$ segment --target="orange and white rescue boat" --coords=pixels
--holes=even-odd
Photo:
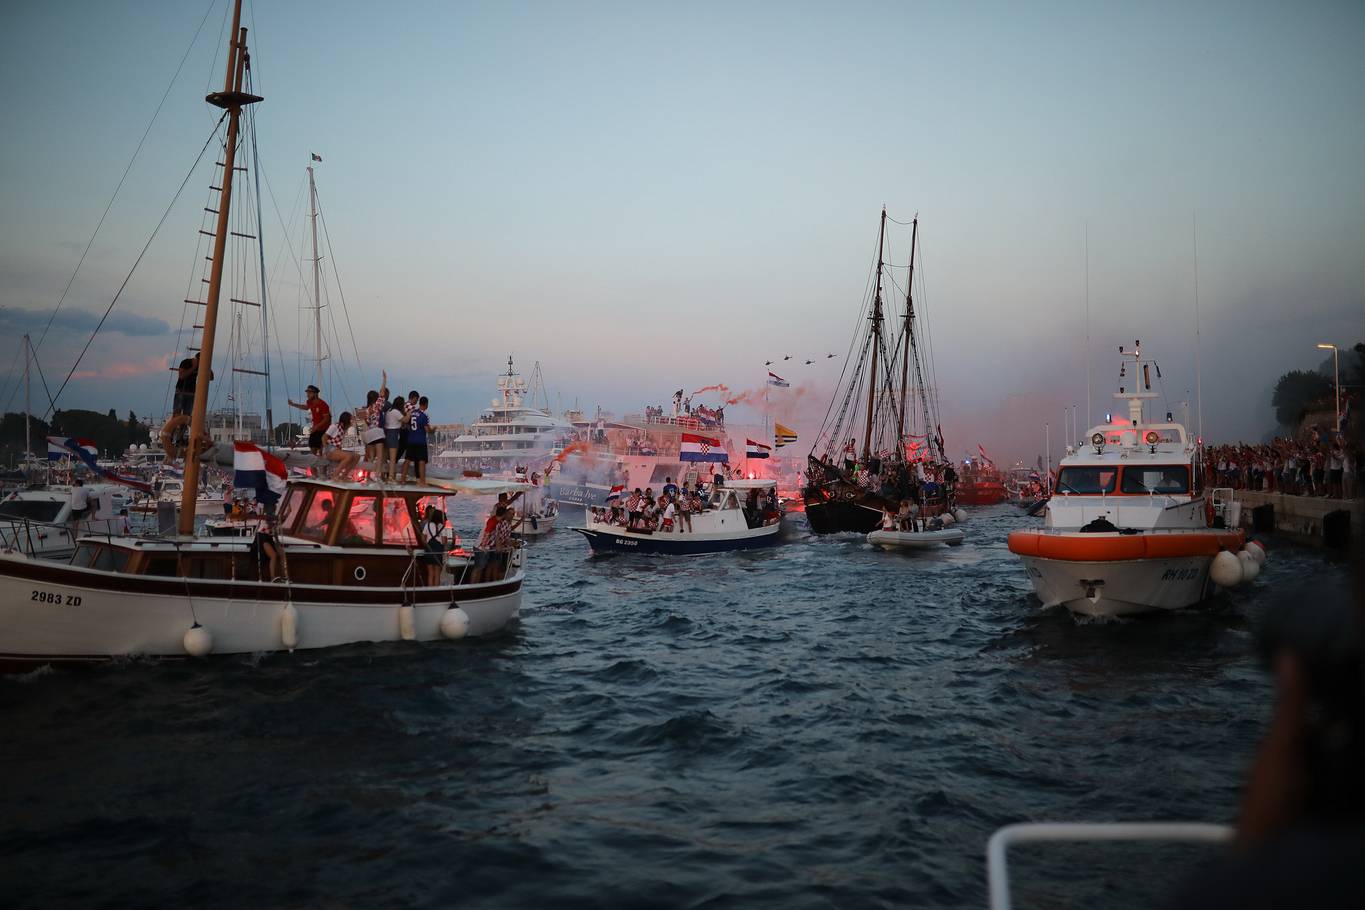
[[[1157,397],[1149,382],[1156,365],[1120,348],[1125,357],[1117,399],[1128,401],[1129,415],[1090,429],[1084,442],[1069,447],[1060,465],[1042,529],[1014,531],[1007,540],[1010,551],[1020,557],[1036,592],[1046,607],[1062,605],[1079,614],[1104,617],[1193,606],[1211,594],[1211,584],[1229,588],[1255,578],[1266,553],[1255,541],[1247,547],[1243,531],[1225,527],[1222,514],[1215,514],[1212,492],[1201,487],[1200,446],[1168,412],[1165,422],[1148,422],[1143,413],[1145,400]]]

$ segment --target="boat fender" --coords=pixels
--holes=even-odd
[[[1260,565],[1253,555],[1245,549],[1244,549],[1237,554],[1243,571],[1243,581],[1248,582],[1253,580],[1259,575]]]
[[[1245,550],[1253,556],[1259,564],[1264,564],[1268,557],[1267,551],[1262,543],[1256,540],[1248,540],[1245,546]]]
[[[965,510],[961,508],[958,508],[952,513],[956,521],[960,523],[966,521],[968,516]]]
[[[281,611],[281,642],[286,649],[292,652],[298,645],[299,638],[298,631],[299,616],[297,610],[292,603],[286,603]]]
[[[1243,579],[1243,571],[1241,563],[1237,556],[1230,551],[1222,550],[1213,558],[1210,569],[1210,576],[1214,583],[1223,588],[1231,588],[1241,583]]]
[[[208,629],[196,622],[185,634],[183,640],[185,650],[191,657],[204,658],[212,652],[213,644],[212,635]]]
[[[944,512],[940,519],[943,526],[948,527],[956,523],[956,519],[951,512]]]
[[[414,616],[415,612],[412,604],[405,604],[399,608],[399,626],[401,638],[406,641],[410,641],[415,640],[415,621]]]
[[[461,607],[450,607],[443,615],[440,621],[440,631],[445,638],[455,640],[462,638],[467,635],[470,620],[468,615]]]

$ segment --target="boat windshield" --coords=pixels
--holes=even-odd
[[[62,508],[62,503],[58,501],[21,499],[11,499],[0,504],[0,519],[29,520],[43,522],[51,522],[55,521]]]
[[[1144,466],[1131,464],[1124,467],[1120,490],[1125,493],[1187,494],[1190,490],[1189,468],[1185,465],[1162,465]]]
[[[1117,478],[1117,468],[1108,466],[1071,466],[1060,469],[1057,484],[1057,492],[1075,494],[1097,494],[1114,492]]]

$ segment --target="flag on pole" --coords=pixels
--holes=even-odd
[[[774,431],[775,445],[779,447],[796,442],[798,438],[797,434],[792,430],[779,423],[774,422]]]
[[[48,460],[55,460],[73,456],[81,461],[94,474],[112,482],[121,484],[146,493],[151,493],[151,484],[142,481],[119,475],[110,470],[99,465],[96,460],[98,449],[93,441],[86,439],[48,436]]]
[[[238,441],[234,443],[234,486],[238,489],[253,489],[258,502],[267,505],[274,505],[283,494],[287,486],[288,471],[283,461],[277,457],[262,450],[253,443]]]
[[[768,373],[768,385],[781,388],[786,388],[790,386],[790,382],[770,371]]]
[[[718,439],[684,432],[681,436],[679,460],[690,462],[728,462],[728,455]]]
[[[321,163],[322,161],[321,156],[315,153],[310,153],[311,157],[311,160],[317,162]]]
[[[613,485],[605,498],[605,502],[609,503],[618,502],[625,488],[625,485]]]
[[[746,459],[765,459],[770,457],[770,452],[772,447],[755,441],[751,439],[746,439]]]
[[[993,462],[986,453],[983,446],[979,442],[978,449],[982,458],[983,458],[985,462],[989,464],[993,464]]]

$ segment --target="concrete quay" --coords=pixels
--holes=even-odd
[[[1253,509],[1268,504],[1274,508],[1274,533],[1297,542],[1323,546],[1330,544],[1324,529],[1326,516],[1339,510],[1350,513],[1350,540],[1358,548],[1365,540],[1365,499],[1344,500],[1319,497],[1289,495],[1236,489],[1234,499],[1241,503],[1241,524],[1248,529],[1253,527]]]

